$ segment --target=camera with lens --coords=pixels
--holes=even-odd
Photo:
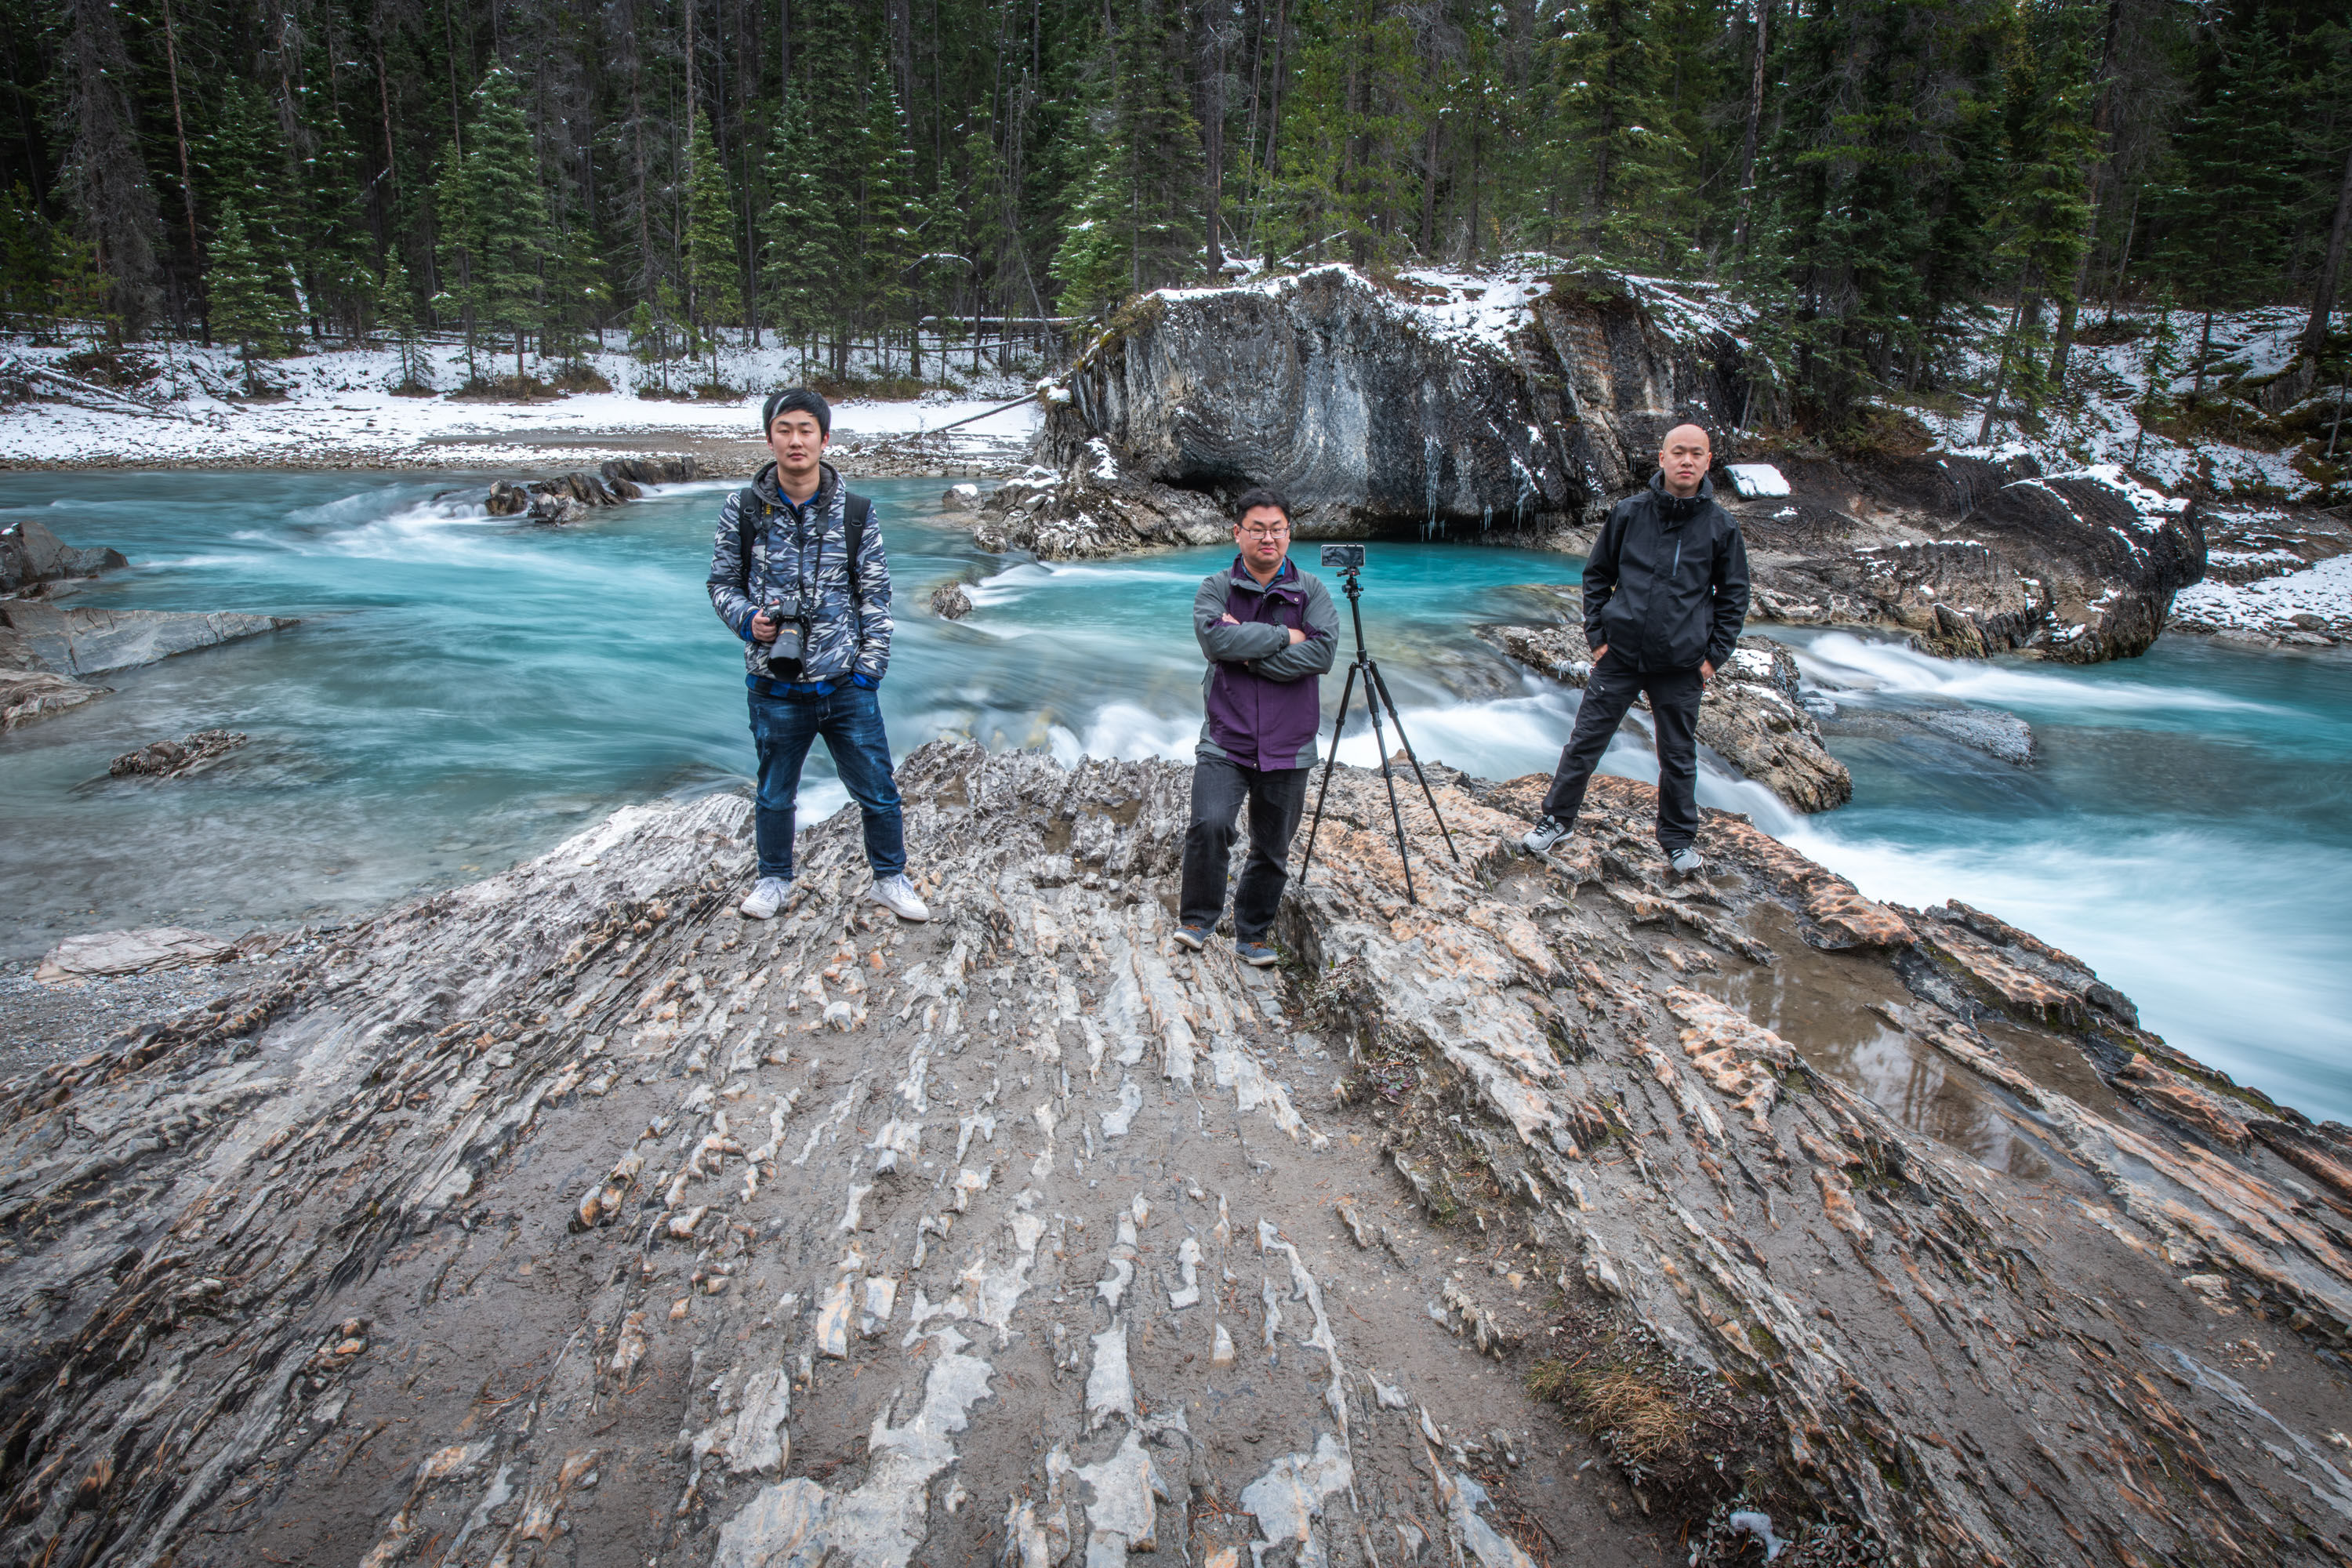
[[[1319,562],[1322,567],[1347,573],[1359,572],[1365,566],[1366,548],[1362,543],[1333,544],[1321,545]]]

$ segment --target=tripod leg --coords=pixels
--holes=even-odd
[[[1357,674],[1356,668],[1351,665],[1343,689],[1342,700],[1338,711],[1332,740],[1310,825],[1309,837],[1305,847],[1298,878],[1299,886],[1304,889],[1311,864],[1313,847],[1339,748],[1348,718],[1348,710]]]
[[[1375,692],[1370,655],[1360,655],[1360,661],[1368,668],[1364,683],[1368,710],[1381,756],[1380,766],[1391,809],[1392,821],[1409,901],[1417,904],[1417,895],[1413,887],[1406,839],[1393,777],[1388,760],[1381,724],[1380,703]]]
[[[1433,793],[1407,736],[1400,716],[1375,661],[1370,661],[1371,666],[1370,679],[1398,730],[1401,742],[1412,767],[1453,858],[1459,865],[1459,856],[1435,802]]]

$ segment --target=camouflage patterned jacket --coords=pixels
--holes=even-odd
[[[821,488],[805,508],[796,508],[779,491],[772,461],[726,501],[715,531],[708,590],[715,613],[746,645],[747,683],[767,679],[809,681],[839,680],[858,673],[877,683],[887,668],[892,631],[888,567],[877,514],[870,511],[862,532],[856,574],[847,570],[844,484],[831,464],[823,465]],[[751,623],[761,608],[798,606],[801,625],[788,625],[773,645],[752,641]]]

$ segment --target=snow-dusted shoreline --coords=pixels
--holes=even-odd
[[[2242,584],[2210,579],[2181,591],[2176,597],[2167,630],[2206,634],[2231,640],[2275,645],[2318,647],[2352,641],[2352,553],[2326,559],[2305,568]]]
[[[604,458],[656,451],[691,451],[720,471],[754,466],[762,455],[757,430],[761,395],[796,380],[796,357],[780,349],[721,356],[728,384],[758,389],[729,401],[648,400],[625,392],[580,394],[527,403],[393,395],[398,356],[389,349],[337,349],[269,363],[268,377],[285,392],[282,400],[239,402],[218,395],[236,382],[228,351],[155,345],[138,350],[160,373],[141,401],[160,396],[152,414],[105,411],[62,402],[33,401],[0,409],[0,468],[509,468],[542,466],[591,467]],[[901,444],[1023,395],[1032,384],[992,372],[965,381],[966,393],[933,392],[908,401],[842,400],[835,408],[835,436],[849,450],[883,441]],[[1034,403],[991,416],[932,441],[944,471],[1024,443],[1037,417]],[[437,345],[428,351],[437,384],[453,387],[465,380],[459,351]],[[640,370],[623,354],[590,355],[591,363],[616,386],[627,385]],[[47,363],[63,358],[68,349],[31,349],[18,340],[0,349]]]

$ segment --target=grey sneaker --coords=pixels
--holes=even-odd
[[[871,900],[884,906],[903,920],[919,922],[930,919],[928,907],[915,890],[908,878],[903,872],[887,878],[877,878],[869,891]]]
[[[1533,827],[1519,839],[1519,847],[1528,854],[1543,855],[1571,831],[1572,824],[1563,824],[1549,815],[1539,816]]]
[[[1196,952],[1204,950],[1209,933],[1208,929],[1199,925],[1184,924],[1178,927],[1173,934],[1175,942],[1181,945]]]
[[[1676,875],[1685,877],[1696,876],[1703,872],[1706,862],[1695,848],[1687,846],[1674,852],[1669,858],[1670,867]]]
[[[739,904],[739,912],[749,918],[761,920],[772,918],[777,912],[789,892],[790,883],[785,878],[763,877],[758,879],[753,889]]]
[[[1269,967],[1278,963],[1279,955],[1272,946],[1262,942],[1238,938],[1235,943],[1235,952],[1240,961],[1254,967]]]

